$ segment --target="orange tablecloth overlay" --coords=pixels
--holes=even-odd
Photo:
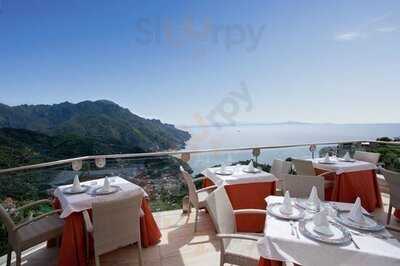
[[[380,191],[377,180],[376,172],[373,170],[366,171],[348,172],[336,176],[334,186],[330,200],[332,201],[352,203],[355,202],[356,198],[360,197],[362,205],[367,211],[371,212],[378,208],[382,208],[382,201]]]
[[[85,238],[83,214],[80,212],[70,214],[65,220],[61,245],[59,253],[59,257],[58,266],[86,266],[85,249]],[[141,207],[145,215],[140,218],[141,240],[142,246],[146,247],[154,245],[158,243],[161,237],[161,233],[155,221],[149,206],[148,199],[143,199]],[[56,198],[54,204],[56,208],[60,208],[60,203]]]

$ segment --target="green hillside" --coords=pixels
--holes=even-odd
[[[158,120],[146,119],[133,114],[129,110],[109,101],[103,100],[99,101],[86,101],[75,104],[67,102],[59,104],[49,105],[23,105],[12,107],[0,103],[0,128],[10,128],[25,129],[37,132],[51,136],[63,136],[67,134],[71,136],[85,138],[85,139],[106,145],[111,144],[126,146],[130,149],[134,148],[149,151],[153,151],[171,149],[178,149],[184,147],[185,143],[190,137],[189,133],[178,129],[169,124],[165,124]]]

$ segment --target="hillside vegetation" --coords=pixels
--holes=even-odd
[[[171,149],[178,149],[184,147],[185,143],[191,136],[188,132],[180,130],[169,124],[165,124],[158,120],[152,119],[146,119],[133,114],[129,110],[109,101],[103,100],[99,101],[86,101],[75,104],[67,102],[59,104],[49,105],[23,105],[12,107],[0,103],[0,128],[4,128],[25,129],[51,136],[61,136],[74,139],[83,138],[83,142],[89,141],[98,144],[127,146],[128,149],[138,149],[146,151],[153,151]]]

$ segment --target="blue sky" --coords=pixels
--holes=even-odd
[[[84,0],[55,1],[51,0],[0,0],[0,102],[11,105],[44,103],[49,104],[66,101],[75,102],[86,100],[109,99],[140,115],[178,124],[208,123],[212,120],[250,122],[277,122],[290,120],[316,122],[360,123],[371,122],[399,122],[400,76],[400,1],[257,1],[218,1],[214,0],[188,1]],[[244,91],[251,101],[231,96]]]

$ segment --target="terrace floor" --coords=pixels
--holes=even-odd
[[[155,246],[143,249],[144,265],[149,266],[180,266],[184,265],[197,266],[205,265],[210,266],[219,266],[219,242],[215,236],[214,228],[209,217],[205,212],[201,212],[199,219],[198,232],[193,233],[194,211],[189,215],[183,215],[181,210],[154,213],[154,216],[162,232],[162,238],[159,244]],[[30,266],[34,266],[57,265],[58,248],[47,248],[42,244],[28,251],[23,254],[23,265]],[[101,257],[101,266],[134,266],[138,265],[136,246],[130,246],[102,256]],[[384,210],[381,209],[374,212],[376,219],[383,223],[386,219],[386,212],[388,205],[388,194],[382,194],[384,205]],[[396,221],[392,221],[392,226],[400,228],[400,222]],[[0,266],[5,265],[5,256],[0,258]],[[400,234],[397,234],[398,239],[400,240]]]

